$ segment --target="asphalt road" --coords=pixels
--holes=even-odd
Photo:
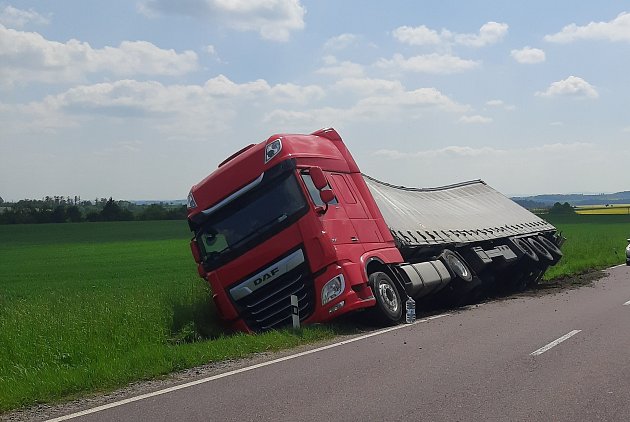
[[[588,287],[537,297],[523,297],[488,303],[411,325],[401,326],[391,331],[226,376],[70,419],[74,421],[127,421],[140,420],[163,421],[419,421],[630,421],[630,266],[609,269],[609,276]]]

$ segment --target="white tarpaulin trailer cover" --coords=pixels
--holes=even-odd
[[[391,185],[363,175],[365,180],[395,239],[403,246],[416,246],[458,243],[468,243],[514,236],[555,231],[555,227],[519,205],[480,180],[467,182],[436,188],[410,188]]]

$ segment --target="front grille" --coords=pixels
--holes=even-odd
[[[307,318],[314,312],[315,297],[312,277],[308,269],[307,261],[243,298],[234,301],[246,324],[254,331],[263,331],[284,326],[290,324],[292,320],[290,296],[295,294],[298,298],[298,302],[300,321]]]

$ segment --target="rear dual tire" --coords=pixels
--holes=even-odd
[[[541,235],[536,237],[536,240],[552,255],[553,259],[553,264],[557,263],[563,256],[562,252],[555,243],[545,237]]]

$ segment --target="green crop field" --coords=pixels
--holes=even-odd
[[[626,239],[630,237],[630,215],[581,215],[549,216],[545,217],[560,230],[567,239],[562,249],[565,256],[558,264],[547,271],[545,278],[551,279],[568,275],[578,274],[593,269],[600,269],[619,264],[625,263],[625,253]]]
[[[131,222],[0,226],[0,412],[39,402],[47,402],[89,391],[110,389],[135,380],[150,378],[176,370],[214,361],[243,356],[250,353],[289,347],[302,343],[332,336],[332,330],[324,328],[310,328],[294,333],[289,331],[273,332],[262,335],[224,335],[217,323],[206,282],[198,277],[188,246],[190,235],[186,223],[181,221]]]
[[[139,222],[24,225],[0,226],[0,412],[40,402],[50,402],[89,392],[109,390],[133,381],[152,378],[176,370],[214,361],[244,356],[250,353],[284,348],[319,339],[332,337],[339,329],[331,327],[313,327],[296,332],[284,331],[255,335],[225,335],[217,322],[207,286],[198,276],[188,246],[190,234],[184,221],[150,221]],[[552,218],[568,239],[564,247],[565,258],[547,273],[547,279],[622,263],[626,237],[630,237],[630,218],[626,216],[576,216]]]

